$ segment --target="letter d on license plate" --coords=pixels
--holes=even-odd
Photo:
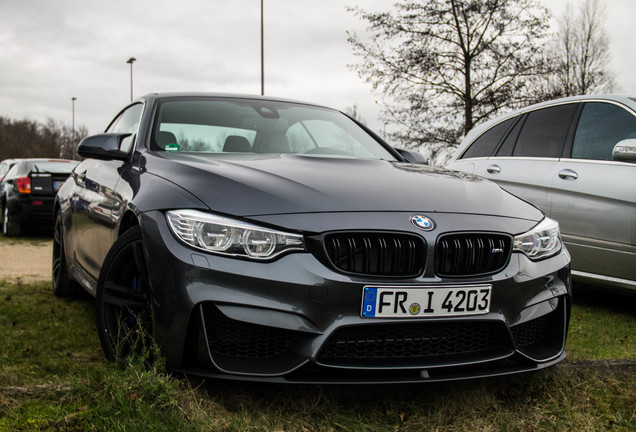
[[[433,287],[429,286],[412,287],[381,286],[365,286],[363,292],[361,317],[371,318],[378,317],[414,318],[487,314],[490,309],[491,285],[462,285],[458,286]]]

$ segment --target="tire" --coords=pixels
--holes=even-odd
[[[69,278],[67,271],[67,266],[64,245],[63,229],[61,215],[58,211],[55,218],[53,238],[52,265],[52,284],[53,294],[58,297],[75,297],[78,293],[79,287],[75,281]]]
[[[152,346],[152,324],[151,293],[144,256],[141,229],[137,225],[123,233],[112,246],[105,259],[100,274],[97,286],[96,305],[96,323],[102,348],[108,360],[124,364],[130,355],[136,354],[141,355]]]
[[[4,236],[9,237],[15,237],[20,235],[21,228],[20,224],[14,221],[9,213],[8,204],[5,199],[5,205],[3,206],[2,217],[2,227]]]

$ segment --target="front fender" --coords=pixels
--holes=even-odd
[[[133,168],[124,173],[120,181],[117,186],[117,192],[122,198],[122,206],[119,213],[116,216],[119,222],[126,211],[131,211],[137,216],[143,213],[156,210],[164,210],[182,208],[191,209],[207,209],[207,206],[187,190],[175,184],[164,178],[147,171],[140,171]]]

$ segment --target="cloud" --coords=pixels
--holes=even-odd
[[[4,18],[0,31],[0,115],[15,118],[27,118],[44,121],[48,117],[71,123],[71,97],[76,97],[76,124],[85,124],[92,133],[100,132],[130,99],[130,67],[125,61],[132,56],[138,59],[133,66],[134,95],[138,96],[149,92],[182,91],[226,92],[260,94],[260,0],[182,0],[178,2],[163,0],[92,2],[81,0],[52,1],[48,0],[0,0],[0,15]],[[269,95],[311,101],[344,110],[357,103],[359,114],[375,129],[380,130],[378,96],[347,65],[357,62],[346,40],[346,30],[364,34],[367,25],[344,7],[354,2],[302,0],[265,0],[265,92]],[[366,10],[384,10],[391,5],[384,0],[357,1]],[[634,11],[633,0],[609,0],[610,20],[616,5]],[[632,75],[621,75],[621,81],[636,82],[633,72],[636,68],[630,62]],[[629,56],[623,54],[616,62],[618,69]],[[627,37],[625,44],[633,44],[633,36],[624,30]],[[624,17],[633,16],[621,9],[618,14]]]

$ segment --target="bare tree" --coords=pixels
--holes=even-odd
[[[609,47],[609,39],[604,28],[604,23],[606,18],[602,2],[598,0],[586,0],[579,4],[579,9],[573,13],[571,4],[568,2],[566,10],[558,22],[558,32],[555,37],[555,41],[552,56],[557,67],[549,85],[551,89],[552,96],[566,96],[579,95],[600,92],[612,92],[615,86],[614,74],[608,68],[610,58]]]
[[[426,144],[432,157],[446,146],[455,146],[461,137],[476,124],[500,112],[535,100],[527,84],[545,72],[544,56],[540,54],[546,34],[549,11],[534,0],[405,0],[394,4],[392,11],[372,13],[358,8],[349,9],[368,23],[370,36],[366,39],[350,33],[348,40],[361,61],[353,66],[362,78],[383,94],[385,103],[384,120],[399,130],[391,136],[402,144],[411,148]]]
[[[15,121],[4,117],[0,117],[0,159],[39,156],[40,151],[48,152],[52,150],[40,141],[39,126],[36,122],[25,120]]]
[[[363,123],[366,121],[363,119],[358,111],[358,105],[359,104],[355,103],[350,107],[345,108],[343,112],[355,120]]]
[[[88,135],[88,130],[85,126],[81,126],[74,132],[71,127],[51,119],[44,125],[28,120],[13,120],[0,116],[0,160],[10,158],[44,157],[51,158],[60,157],[72,159],[77,158],[76,149],[77,145],[82,138]]]
[[[88,129],[83,124],[74,130],[68,125],[50,118],[49,118],[45,126],[41,126],[40,132],[43,138],[43,139],[52,141],[58,153],[60,158],[74,159],[78,159],[77,151],[77,147],[79,143],[84,137],[88,136]]]

